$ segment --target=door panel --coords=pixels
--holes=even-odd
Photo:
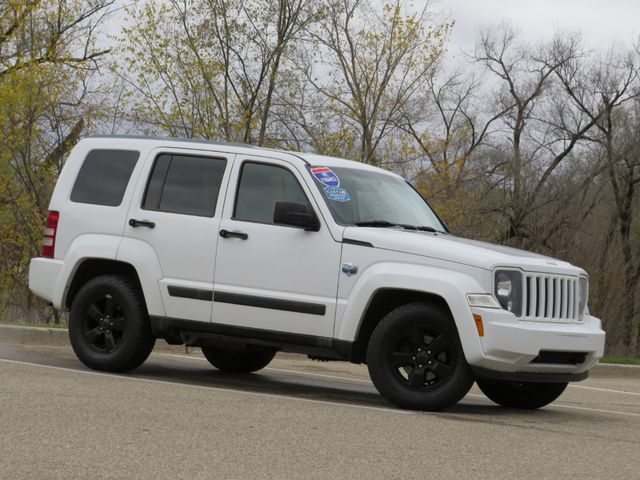
[[[328,229],[323,224],[317,232],[272,223],[274,206],[276,201],[305,202],[317,212],[317,208],[309,202],[309,191],[298,171],[286,162],[255,157],[245,157],[234,166],[229,187],[229,193],[220,226],[221,230],[236,235],[220,237],[215,263],[214,300],[212,322],[217,323],[325,337],[332,337],[340,259],[341,244],[334,241]]]
[[[159,282],[166,313],[169,317],[209,322],[211,314],[215,252],[218,240],[219,220],[233,155],[212,153],[198,154],[172,149],[155,151],[148,159],[145,172],[148,182],[140,182],[129,212],[128,221],[135,220],[146,222],[134,227],[128,222],[124,235],[142,240],[150,244],[155,251],[164,276]]]

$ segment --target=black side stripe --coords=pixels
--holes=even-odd
[[[270,309],[324,316],[326,311],[326,306],[322,304],[286,300],[264,297],[215,291],[214,296],[214,301],[216,302]]]
[[[170,296],[200,300],[212,302],[213,298],[213,291],[209,290],[186,287],[172,286],[168,286],[168,292]]]

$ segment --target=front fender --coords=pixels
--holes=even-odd
[[[339,301],[344,310],[336,326],[337,338],[346,341],[354,341],[367,309],[376,292],[382,289],[398,289],[428,293],[440,296],[448,304],[457,328],[467,361],[471,363],[482,358],[482,347],[466,297],[466,293],[481,293],[485,290],[476,279],[463,273],[435,267],[406,264],[388,263],[379,263],[365,270],[351,290],[348,298]]]

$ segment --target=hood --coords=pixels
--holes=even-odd
[[[574,266],[567,262],[550,257],[514,248],[458,237],[452,235],[387,228],[347,227],[344,232],[344,238],[371,243],[373,247],[454,262],[490,270],[500,267],[516,267],[527,271],[569,275],[585,274],[584,270]]]

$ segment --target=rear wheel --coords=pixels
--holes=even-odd
[[[137,368],[147,359],[155,343],[155,339],[151,331],[144,301],[136,284],[127,278],[115,275],[104,275],[92,279],[81,288],[73,300],[70,311],[69,332],[70,341],[74,351],[79,359],[90,368],[103,371],[122,372]]]
[[[202,347],[203,354],[210,363],[219,370],[230,373],[251,373],[260,370],[268,365],[274,357],[276,353],[275,349],[250,345],[240,346],[236,349],[225,349],[217,347]]]
[[[565,382],[516,382],[478,378],[476,381],[480,389],[489,399],[502,406],[510,408],[527,409],[535,409],[540,408],[549,404],[558,398],[564,391],[568,384]]]
[[[456,328],[450,316],[436,306],[425,303],[413,303],[398,308],[389,313],[377,326],[372,334],[367,351],[367,364],[372,381],[381,394],[392,403],[402,408],[435,411],[446,408],[458,402],[469,391],[474,379],[472,372],[465,359]]]

